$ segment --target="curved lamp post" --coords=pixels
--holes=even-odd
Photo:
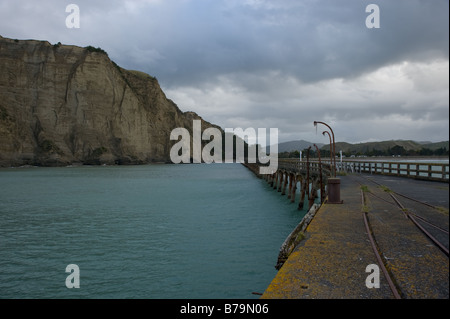
[[[314,121],[314,126],[317,127],[317,124],[322,124],[329,128],[331,135],[328,131],[324,131],[322,135],[328,134],[330,138],[331,165],[333,166],[332,171],[332,178],[328,178],[328,203],[333,204],[341,204],[344,202],[340,198],[340,179],[336,178],[335,155],[335,138],[334,133],[331,127],[327,124],[323,122],[319,121]]]
[[[327,126],[329,129],[331,133],[332,137],[332,141],[330,144],[330,151],[332,159],[331,160],[333,166],[333,162],[335,155],[335,138],[334,133],[332,129],[329,125],[324,122],[318,121],[314,121],[314,126],[317,127],[317,124],[321,124]],[[334,174],[333,177],[335,177],[335,169],[333,169]]]
[[[322,132],[323,135],[327,134],[329,136],[330,144],[330,153],[331,167],[331,171],[332,177],[335,177],[336,175],[336,168],[335,162],[333,163],[335,160],[333,154],[332,141],[330,133],[327,131]]]

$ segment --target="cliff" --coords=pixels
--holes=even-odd
[[[38,165],[47,166],[66,165],[75,163],[86,164],[139,164],[159,161],[170,162],[170,148],[177,141],[170,141],[170,132],[177,127],[185,127],[192,133],[192,120],[201,118],[193,112],[182,112],[175,103],[166,98],[156,79],[142,72],[125,70],[114,63],[103,50],[90,47],[85,48],[60,44],[52,45],[46,41],[6,39],[0,36],[0,166]],[[218,127],[202,120],[202,130],[208,127]]]

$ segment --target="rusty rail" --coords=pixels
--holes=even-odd
[[[401,299],[401,296],[388,271],[385,266],[383,260],[381,256],[375,240],[372,235],[372,231],[370,227],[368,219],[367,214],[363,209],[362,213],[367,235],[368,235],[371,246],[380,267],[381,267],[382,271],[395,298],[396,299]],[[362,206],[364,207],[365,203],[365,199],[363,191],[361,189]]]

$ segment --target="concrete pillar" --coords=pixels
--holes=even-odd
[[[293,175],[293,183],[291,191],[291,203],[294,203],[295,201],[295,197],[297,185],[297,177],[294,173]]]
[[[309,195],[309,203],[308,210],[311,209],[311,208],[314,203],[316,197],[317,199],[317,188],[314,182],[313,182],[311,187],[311,191]]]
[[[284,174],[285,176],[284,172],[280,172],[280,180],[278,186],[277,191],[280,192],[282,191],[283,181],[285,177]]]
[[[298,207],[298,210],[302,210],[304,206],[304,203],[306,188],[310,186],[308,185],[306,180],[302,180],[304,181],[301,184],[301,190],[300,199]]]
[[[288,176],[289,176],[288,172],[285,172],[284,175],[284,181],[282,190],[282,194],[280,195],[285,195],[286,193],[286,189],[288,180]]]
[[[291,173],[289,173],[289,178],[288,193],[288,197],[286,198],[291,199],[292,194],[293,174]]]
[[[277,171],[274,176],[274,182],[273,189],[277,189],[278,182],[279,178],[279,172]]]

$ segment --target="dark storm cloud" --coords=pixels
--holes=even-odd
[[[183,1],[78,1],[3,1],[1,31],[28,38],[38,35],[40,39],[48,34],[56,40],[59,36],[67,43],[89,43],[101,45],[121,64],[142,69],[155,75],[168,85],[178,85],[209,81],[217,75],[240,72],[248,73],[277,70],[306,82],[341,77],[357,76],[385,65],[408,60],[421,60],[440,57],[448,59],[448,1],[444,0],[392,0],[364,1],[359,0],[249,1],[211,1],[207,0]],[[81,10],[81,28],[75,32],[64,27],[65,5],[71,2],[78,4]],[[365,9],[369,3],[377,3],[380,9],[381,29],[367,29],[365,25],[366,14]]]
[[[366,5],[374,1],[349,0],[345,1],[323,1],[261,2],[222,2],[218,4],[208,1],[183,2],[167,11],[162,23],[148,31],[148,41],[142,48],[148,50],[155,50],[164,58],[151,66],[154,73],[166,80],[168,85],[183,85],[188,83],[208,81],[216,75],[239,72],[248,73],[277,70],[306,82],[323,80],[331,78],[357,76],[385,65],[408,60],[421,60],[440,57],[448,58],[448,24],[447,1],[378,1],[381,18],[381,28],[376,30],[365,28]],[[170,42],[159,37],[169,37]]]
[[[224,127],[278,127],[282,139],[316,138],[311,122],[320,119],[332,122],[340,138],[349,141],[397,138],[427,140],[448,139],[448,110],[449,0],[293,0],[274,1],[262,0],[138,0],[90,1],[84,0],[12,1],[0,0],[0,34],[6,37],[24,39],[44,39],[54,43],[98,46],[107,51],[111,59],[123,67],[143,71],[157,77],[167,95],[177,103],[182,110],[194,110],[208,120]],[[78,4],[81,12],[81,29],[67,29],[65,25],[65,6],[70,3]],[[368,29],[364,23],[368,14],[365,10],[370,3],[378,4],[380,11],[380,29]]]

